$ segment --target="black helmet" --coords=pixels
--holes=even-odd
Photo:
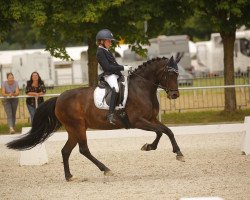
[[[107,29],[103,29],[99,31],[96,36],[96,40],[101,40],[108,39],[114,41],[115,39],[114,40],[113,35],[110,30]]]

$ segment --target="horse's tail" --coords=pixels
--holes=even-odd
[[[32,124],[32,127],[30,131],[24,135],[6,144],[8,148],[18,150],[23,150],[30,149],[34,147],[38,144],[44,142],[50,135],[61,127],[61,124],[57,118],[55,114],[55,106],[57,99],[57,97],[53,97],[41,104],[36,110]]]

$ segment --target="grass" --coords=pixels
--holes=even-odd
[[[250,109],[245,109],[243,110],[238,110],[234,112],[216,111],[203,111],[176,113],[163,114],[162,117],[162,122],[167,125],[173,125],[192,124],[199,124],[226,123],[230,123],[234,122],[235,123],[239,123],[244,122],[245,115],[246,116],[250,116]]]
[[[16,124],[15,130],[17,133],[21,133],[22,127],[29,127],[30,125],[29,123],[25,122],[24,123],[20,123]],[[9,134],[9,129],[7,125],[8,124],[0,124],[0,134]]]
[[[162,117],[162,122],[167,125],[175,125],[173,126],[192,124],[207,124],[230,123],[234,122],[235,123],[240,123],[244,122],[245,115],[246,116],[250,116],[250,109],[246,109],[242,110],[238,110],[235,112],[231,112],[231,113],[223,111],[209,111],[191,112],[175,113],[163,114]],[[0,124],[0,134],[8,134],[9,132],[8,128],[6,124]],[[16,128],[16,132],[21,132],[22,127],[29,126],[30,126],[30,124],[26,122],[21,123],[17,124]],[[64,130],[62,127],[60,130]]]
[[[211,77],[207,78],[198,78],[194,79],[193,86],[197,87],[200,86],[220,86],[224,85],[224,78],[222,77]],[[249,77],[235,77],[235,83],[236,85],[240,85],[249,84],[250,82]]]
[[[29,127],[31,126],[30,123],[26,122],[22,122],[24,123],[20,123],[16,124],[16,125],[15,129],[16,133],[21,133],[22,129],[22,127]],[[9,134],[9,129],[7,125],[8,124],[0,124],[0,135]],[[65,130],[64,127],[62,127],[58,130],[64,131]]]

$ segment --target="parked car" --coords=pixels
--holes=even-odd
[[[178,84],[181,86],[192,86],[193,84],[193,79],[194,79],[193,75],[187,72],[182,66],[178,64],[178,69],[179,73],[178,80]]]

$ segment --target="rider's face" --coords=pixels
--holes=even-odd
[[[111,44],[111,40],[106,39],[104,42],[104,46],[108,49],[110,48]]]

